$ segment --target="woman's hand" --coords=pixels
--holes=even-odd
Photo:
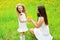
[[[42,16],[38,22],[33,21],[35,20],[30,19],[33,25],[37,28],[38,28],[43,24],[44,20],[44,18]]]

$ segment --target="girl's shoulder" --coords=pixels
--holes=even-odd
[[[21,13],[23,15],[27,15],[25,13]]]
[[[20,16],[24,15],[24,13],[20,13]]]
[[[48,27],[49,27],[49,25],[45,25]]]

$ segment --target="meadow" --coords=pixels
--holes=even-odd
[[[20,3],[24,4],[25,8],[26,8],[27,14],[28,14],[31,15],[33,20],[37,21],[37,14],[36,16],[37,12],[37,7],[40,5],[44,5],[46,9],[48,20],[49,24],[50,32],[53,37],[53,40],[60,40],[60,0],[0,0],[0,40],[19,40],[20,33],[17,31],[18,27],[18,17],[16,11],[16,5]],[[28,31],[25,33],[26,37],[25,39],[28,40],[36,40],[35,36],[30,34],[30,32]],[[32,23],[28,23],[27,21],[27,25],[29,29],[32,28],[34,28],[34,24],[33,26]],[[28,16],[29,15],[27,15],[27,16]]]

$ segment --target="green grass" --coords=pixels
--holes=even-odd
[[[60,28],[60,4],[59,6],[60,2],[59,4],[60,0],[28,0],[30,1],[26,0],[8,0],[10,1],[6,0],[0,0],[0,40],[19,40],[20,33],[17,31],[18,27],[18,19],[17,14],[15,8],[16,10],[16,5],[19,3],[21,3],[25,5],[26,11],[28,11],[28,14],[32,15],[32,19],[36,21],[37,21],[37,14],[36,16],[37,10],[37,6],[42,4],[45,5],[48,18],[49,25],[50,31],[50,32],[54,38],[52,39],[55,40],[60,40],[60,30],[59,32]],[[26,40],[36,40],[35,36],[31,35],[29,31],[28,30],[25,34],[26,36]],[[34,27],[31,23],[27,23],[28,28],[31,29],[29,28],[34,28]]]

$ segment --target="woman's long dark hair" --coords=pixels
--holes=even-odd
[[[47,14],[46,16],[46,11],[44,6],[38,6],[38,10],[39,14],[38,12],[37,15],[39,18],[40,16],[44,17],[45,24],[48,25]]]
[[[19,14],[22,13],[18,10],[18,6],[22,6],[23,10],[21,11],[25,13],[25,9],[23,5],[18,5],[16,8],[16,9]]]

